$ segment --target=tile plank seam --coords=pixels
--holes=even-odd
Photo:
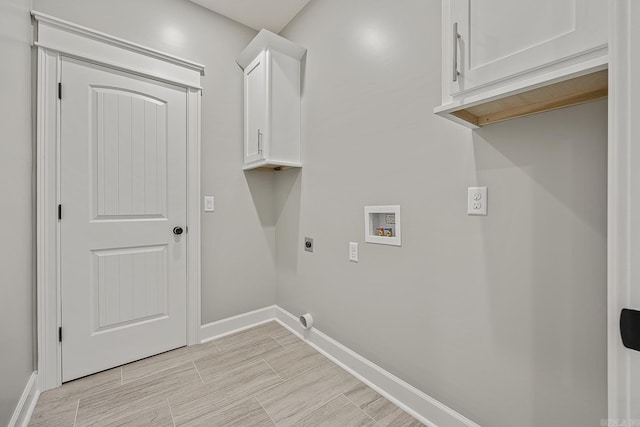
[[[283,382],[285,381],[274,369],[265,359],[262,359],[263,362],[279,377]]]
[[[167,406],[168,404],[170,414],[172,419],[173,426],[176,427],[175,417],[174,417],[170,402],[169,403],[169,398],[166,398]]]
[[[80,399],[79,398],[76,404],[76,410],[75,412],[73,426],[75,427],[77,422],[77,417],[80,403]]]
[[[194,360],[191,360],[191,362],[202,383],[203,384],[205,384],[205,382],[200,373]]]
[[[343,396],[357,408],[361,412],[371,419],[377,425],[378,423],[373,417],[363,410],[362,409],[362,408],[350,399],[349,398],[345,393],[342,393],[342,397]]]
[[[273,336],[269,336],[279,345],[284,349],[286,349],[286,348],[283,344],[279,342],[277,338]]]
[[[253,399],[255,399],[262,408],[269,418],[274,425],[274,426],[278,426],[277,425],[269,413],[259,400],[254,395]]]

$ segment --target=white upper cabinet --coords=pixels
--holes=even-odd
[[[245,165],[257,162],[263,159],[263,153],[264,133],[267,129],[267,102],[266,73],[266,52],[262,52],[258,56],[244,71],[244,97],[245,113],[244,128],[245,146],[244,159]]]
[[[300,104],[301,60],[305,53],[305,49],[275,34],[263,29],[241,54],[237,61],[244,71],[244,169],[265,168],[278,170],[287,167],[302,167],[300,147]]]
[[[443,106],[436,109],[437,113],[451,116],[453,112],[528,91],[537,90],[549,84],[555,84],[607,69],[608,4],[605,0],[443,0]],[[474,127],[495,121],[483,122],[481,117],[467,111],[448,118],[470,122]],[[481,113],[490,113],[513,103],[502,102],[487,109],[475,109]],[[565,91],[585,93],[587,83],[579,82]],[[537,92],[536,101],[555,106],[547,97],[552,94]],[[518,106],[526,102],[521,95]],[[595,79],[599,84],[603,79]],[[600,86],[598,93],[603,93]]]

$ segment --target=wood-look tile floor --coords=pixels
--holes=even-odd
[[[29,426],[184,426],[423,426],[419,422],[320,354],[276,322],[271,322],[201,345],[185,347],[67,383],[61,387],[41,394]]]

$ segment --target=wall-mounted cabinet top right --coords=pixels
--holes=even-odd
[[[437,114],[472,128],[527,115],[596,100],[607,96],[607,73],[608,1],[602,0],[443,0],[442,105],[433,111]]]

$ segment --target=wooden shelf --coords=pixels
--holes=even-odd
[[[538,113],[594,101],[607,97],[608,93],[608,70],[601,70],[593,73],[573,78],[549,85],[511,95],[503,98],[449,112],[453,115],[476,126],[484,126],[494,123]]]
[[[299,168],[303,167],[301,163],[286,162],[273,161],[261,160],[244,166],[243,170],[255,170],[253,169],[261,170],[265,170],[276,171],[285,170],[293,168]]]
[[[264,166],[262,167],[258,167],[251,169],[245,169],[248,170],[253,170],[272,171],[281,171],[291,169],[295,167],[289,166]]]

